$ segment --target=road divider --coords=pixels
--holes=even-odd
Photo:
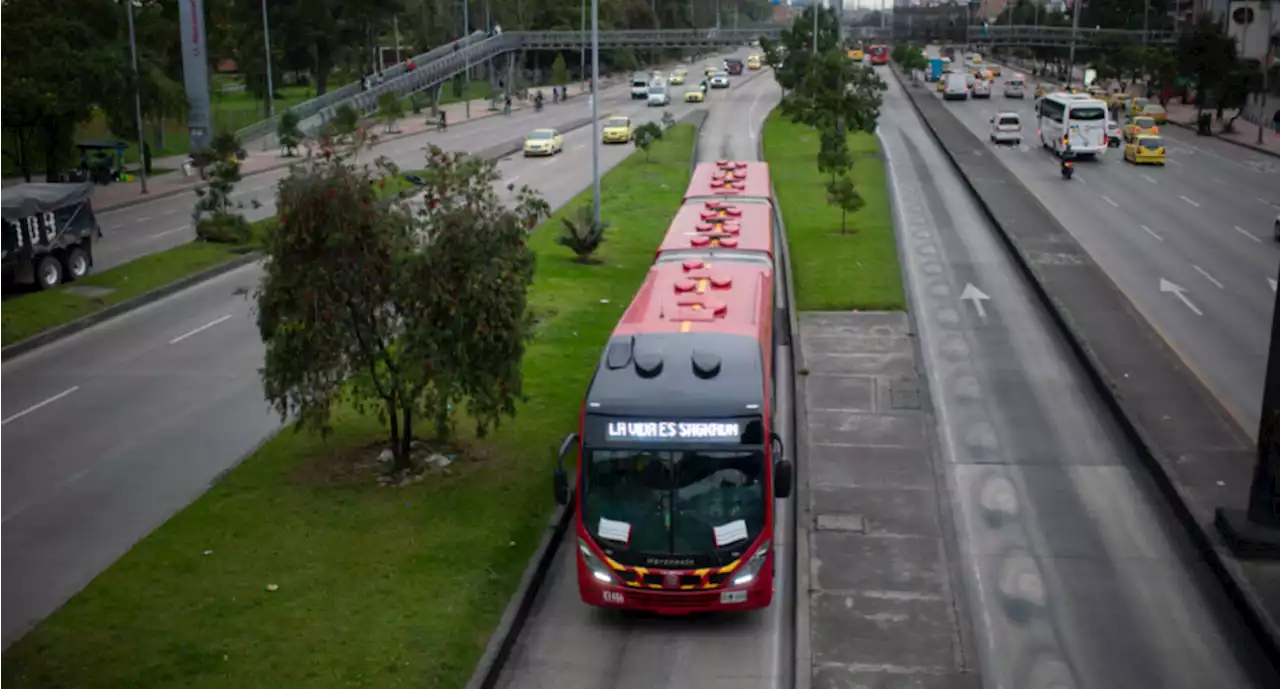
[[[1064,227],[997,158],[984,154],[983,143],[932,95],[910,88],[895,68],[895,74],[923,122],[964,181],[1089,375],[1172,507],[1244,621],[1273,663],[1280,664],[1280,614],[1251,576],[1262,575],[1256,565],[1234,558],[1212,526],[1214,508],[1243,508],[1254,465],[1255,444],[1195,374]],[[1200,311],[1179,286],[1162,279],[1159,289],[1184,302],[1191,318]]]
[[[576,427],[582,398],[611,330],[645,275],[687,183],[695,127],[685,124],[669,129],[647,156],[637,151],[603,177],[603,216],[613,226],[595,264],[584,264],[557,242],[566,219],[591,200],[587,189],[532,232],[529,243],[539,259],[529,307],[538,324],[523,361],[525,404],[485,440],[466,437],[436,451],[455,455],[447,468],[395,486],[380,486],[376,461],[387,434],[376,417],[344,406],[336,413],[331,434],[281,433],[117,561],[63,607],[4,652],[4,677],[12,687],[77,686],[167,687],[173,677],[190,677],[192,657],[173,648],[199,649],[225,686],[278,685],[338,686],[355,675],[374,687],[410,683],[461,687],[472,675],[491,678],[509,653],[548,566],[563,516],[547,523],[554,453],[566,430]]]

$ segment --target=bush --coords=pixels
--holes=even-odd
[[[359,112],[349,103],[344,103],[335,110],[334,116],[331,121],[337,134],[342,135],[349,135],[354,133],[359,128],[360,118]]]
[[[567,65],[563,54],[557,53],[551,69],[552,75],[552,85],[562,85],[567,84],[569,80],[568,75]]]
[[[594,212],[592,206],[581,206],[571,216],[562,218],[563,226],[562,234],[556,239],[557,243],[568,248],[575,253],[579,262],[584,264],[592,262],[591,257],[604,242],[608,223],[596,223],[594,219]]]
[[[201,219],[196,223],[196,231],[198,239],[205,242],[236,245],[249,243],[253,236],[252,225],[241,215],[233,213],[217,213]]]

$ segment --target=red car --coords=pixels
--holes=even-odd
[[[734,58],[725,60],[725,67],[728,74],[736,76],[742,74],[744,69],[744,64],[742,60]]]

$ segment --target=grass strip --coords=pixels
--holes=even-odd
[[[6,689],[29,687],[222,689],[226,687],[461,687],[465,684],[543,531],[552,504],[550,475],[559,441],[576,426],[583,395],[608,336],[640,284],[687,185],[694,127],[678,124],[652,149],[652,163],[635,153],[603,178],[602,215],[613,225],[594,265],[583,265],[555,242],[563,215],[591,201],[588,189],[534,232],[530,243],[538,255],[538,271],[531,297],[539,325],[523,364],[528,402],[488,440],[464,442],[462,458],[447,472],[404,487],[377,487],[369,463],[382,444],[383,430],[374,419],[342,411],[328,440],[304,433],[281,433],[190,506],[148,536],[52,616],[4,652],[2,677]]]
[[[239,247],[196,241],[145,256],[48,291],[19,295],[6,300],[0,310],[0,345],[6,346],[144,294],[207,269],[232,261],[258,245],[256,240],[252,244]],[[400,176],[386,180],[381,192],[385,196],[407,191],[413,186]],[[88,296],[69,288],[90,287],[105,288],[113,291],[100,296]],[[272,217],[253,222],[255,236],[259,236],[276,220]]]
[[[905,301],[885,171],[878,140],[873,134],[851,133],[847,139],[854,162],[852,177],[866,205],[847,217],[848,234],[841,234],[841,209],[827,204],[826,176],[818,171],[816,164],[821,139],[816,129],[789,121],[780,111],[774,111],[766,120],[763,131],[764,156],[771,169],[771,176],[786,228],[794,275],[797,307],[802,311],[881,310],[905,310]]]

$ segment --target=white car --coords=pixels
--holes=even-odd
[[[1005,83],[1003,94],[1005,98],[1025,99],[1025,95],[1024,86],[1022,80],[1011,80]]]
[[[712,76],[710,83],[710,87],[714,89],[728,88],[730,84],[727,72],[719,71]]]
[[[1009,143],[1015,145],[1020,145],[1022,140],[1021,120],[1019,115],[1014,112],[1001,112],[990,118],[990,139],[993,144]]]
[[[670,105],[670,98],[669,93],[665,86],[660,84],[651,84],[648,91],[647,102],[648,107],[665,107]]]
[[[991,96],[991,88],[989,82],[982,80],[976,80],[972,87],[971,93],[971,97],[975,99],[989,99]]]

